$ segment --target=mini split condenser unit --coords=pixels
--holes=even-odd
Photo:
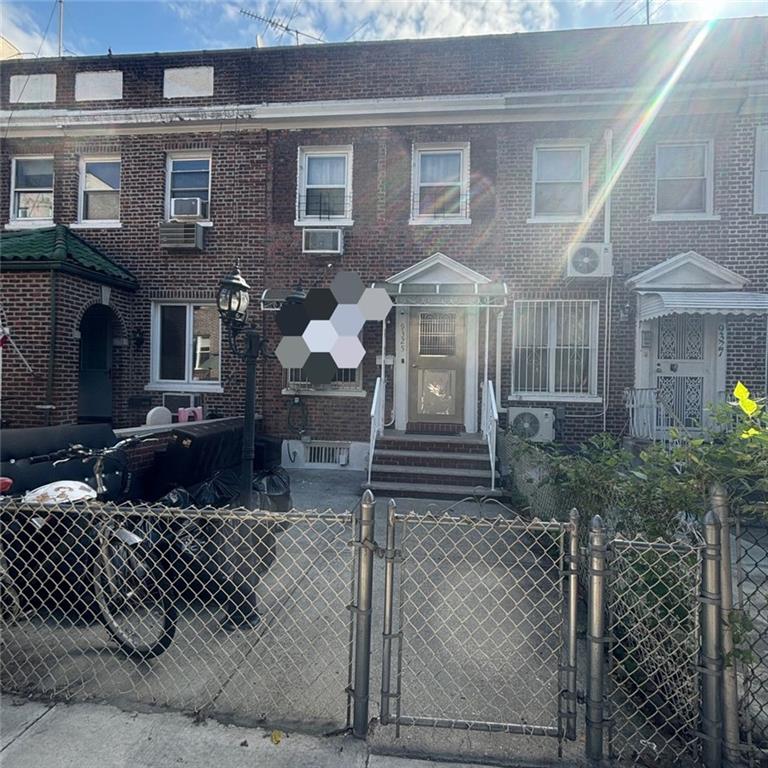
[[[608,243],[590,243],[582,242],[570,247],[567,254],[566,275],[570,278],[594,278],[609,277],[613,275],[613,260],[612,245]]]
[[[538,442],[551,442],[554,438],[554,413],[552,409],[544,408],[532,408],[521,406],[507,408],[509,430],[516,436],[529,441]]]

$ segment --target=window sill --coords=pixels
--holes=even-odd
[[[105,220],[103,221],[84,221],[74,222],[69,225],[69,228],[74,230],[85,229],[118,229],[122,228],[122,223],[119,221]]]
[[[720,221],[721,219],[720,215],[708,214],[655,214],[651,216],[651,221],[656,222],[672,222],[695,221]]]
[[[208,228],[213,227],[213,222],[210,220],[200,220],[191,218],[187,219],[175,219],[167,218],[164,223],[194,223],[200,225],[201,227]]]
[[[586,220],[582,217],[554,216],[534,216],[527,219],[525,223],[532,224],[580,224]]]
[[[509,402],[564,402],[583,403],[600,404],[604,401],[601,396],[554,393],[542,393],[509,394],[507,398]]]
[[[367,396],[367,390],[326,390],[298,389],[284,388],[281,393],[283,395],[288,395],[296,397],[329,397],[336,398],[343,397],[362,398]]]
[[[157,392],[172,392],[186,394],[209,393],[224,393],[223,387],[220,383],[209,384],[172,382],[164,383],[152,382],[144,386],[144,391]]]
[[[352,227],[354,224],[354,220],[350,218],[343,218],[328,218],[314,219],[310,218],[302,219],[295,219],[294,226],[299,227],[318,227],[323,228],[346,227]]]
[[[409,225],[443,226],[448,225],[471,225],[472,221],[471,218],[466,217],[446,218],[413,217],[409,219]]]
[[[20,230],[29,229],[50,228],[55,226],[53,219],[47,219],[43,220],[16,220],[8,222],[3,226],[7,230]]]

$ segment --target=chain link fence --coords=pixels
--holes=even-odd
[[[90,504],[33,508],[7,501],[0,511],[2,547],[2,641],[0,671],[4,691],[57,700],[102,700],[117,704],[162,706],[203,715],[223,716],[242,723],[300,724],[309,729],[328,730],[348,725],[352,627],[351,616],[355,523],[352,515],[308,511],[282,514],[219,509],[181,510],[158,506]]]
[[[734,627],[739,676],[740,712],[743,733],[753,760],[761,755],[768,763],[768,519],[764,517],[737,516],[735,530],[736,545],[734,553],[735,563],[736,598],[735,605],[737,612]]]
[[[701,571],[701,547],[682,544],[617,539],[609,542],[607,553],[606,599],[608,652],[607,718],[608,722],[607,742],[609,755],[614,759],[651,766],[699,765],[699,653],[700,647],[699,602]]]

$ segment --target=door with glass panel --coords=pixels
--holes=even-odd
[[[706,425],[706,406],[716,399],[713,373],[716,324],[714,319],[692,314],[676,314],[659,318],[656,325],[655,366],[654,374],[657,393],[657,407],[656,422],[657,432],[661,438],[672,428],[682,431],[697,433]]]
[[[409,418],[409,422],[424,422],[464,424],[464,389],[466,342],[464,309],[434,310],[427,308],[412,308],[410,320]]]

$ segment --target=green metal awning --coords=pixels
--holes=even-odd
[[[138,289],[138,282],[133,274],[113,261],[99,250],[79,237],[64,225],[56,225],[51,227],[6,231],[0,235],[0,262],[3,271],[42,271],[57,270],[80,276],[89,280],[131,290]]]

